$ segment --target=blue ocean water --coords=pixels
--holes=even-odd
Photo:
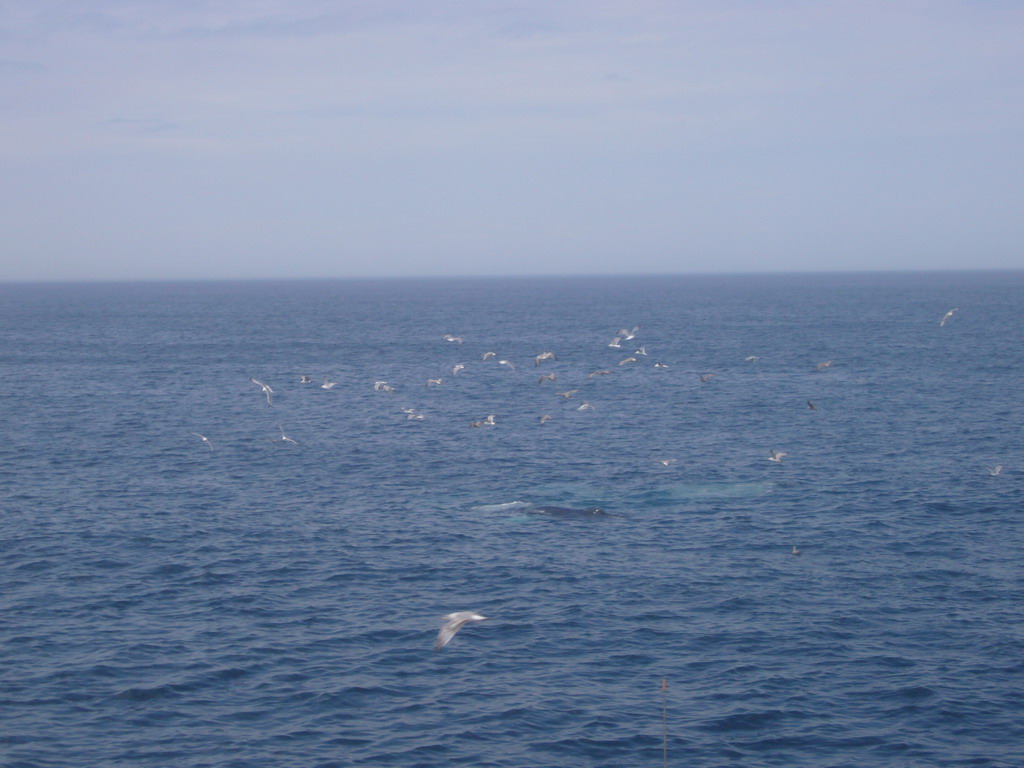
[[[1022,503],[1024,499],[1024,273],[1010,273],[645,277],[0,286],[0,391],[5,405],[0,453],[0,648],[0,764],[10,768],[62,766],[657,766],[693,766],[1024,766]],[[443,614],[474,609],[492,618],[462,630],[441,653],[432,649]],[[530,514],[530,505],[600,506],[608,517],[558,518]],[[636,338],[608,347],[619,329],[636,326]],[[251,376],[274,388],[272,408]],[[547,349],[558,356],[537,366],[532,358]],[[494,426],[470,427],[493,413]]]

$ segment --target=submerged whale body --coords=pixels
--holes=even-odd
[[[561,518],[576,518],[600,516],[607,517],[613,516],[607,512],[598,507],[580,508],[571,508],[555,506],[536,506],[525,510],[528,514],[543,515]]]

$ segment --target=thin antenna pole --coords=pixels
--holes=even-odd
[[[663,753],[663,760],[664,768],[667,768],[668,764],[667,751],[668,744],[667,743],[667,679],[662,679],[661,684],[661,688],[663,696]]]

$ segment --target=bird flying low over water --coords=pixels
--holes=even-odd
[[[788,453],[780,451],[771,450],[769,460],[778,463],[782,463],[784,457],[788,455]]]
[[[278,426],[281,433],[281,437],[276,440],[282,442],[288,442],[293,444],[297,444],[297,441],[296,441],[285,434],[283,427],[279,424]]]
[[[699,378],[702,383],[706,383],[718,375],[714,373],[708,373],[706,374],[699,374]]]
[[[482,354],[481,359],[484,361],[496,357],[496,353],[492,351],[488,351]]]
[[[301,375],[300,378],[300,383],[304,383],[304,384],[313,382],[311,376],[307,375]]]
[[[551,359],[553,360],[557,360],[557,356],[552,351],[546,351],[539,354],[534,358],[535,362],[535,366],[539,366],[542,361]]]
[[[449,334],[443,335],[443,339],[447,341],[452,342],[459,344],[461,344],[465,341],[462,337]]]
[[[958,308],[953,308],[946,313],[942,318],[939,323],[940,327],[943,327],[946,323],[953,315],[954,313],[958,311]]]
[[[543,424],[549,421],[553,418],[550,414],[543,414],[543,415],[539,417],[539,424]]]
[[[818,363],[815,370],[820,371],[826,368],[831,367],[833,361],[829,360],[824,362]]]
[[[802,553],[795,544],[792,548],[791,553],[792,556],[800,556]]]
[[[989,472],[991,476],[997,476],[1001,473],[1003,469],[1003,465],[999,464],[989,468]]]
[[[812,410],[817,410],[817,406],[811,401],[807,399],[807,404],[809,409]]]
[[[207,444],[211,451],[213,450],[212,444],[209,439],[209,438],[199,433],[192,432],[192,434],[200,438],[203,443]]]
[[[439,651],[448,644],[457,632],[467,623],[483,621],[489,618],[472,611],[462,611],[448,614],[443,617],[445,623],[441,627],[435,643],[435,652]]]
[[[268,407],[272,406],[272,402],[273,390],[266,384],[254,378],[250,377],[250,381],[255,384],[261,387],[262,391],[266,395]]]
[[[677,461],[677,459],[673,458],[667,459],[657,459],[656,461],[664,466],[669,466]]]
[[[753,355],[752,355],[745,358],[745,361],[750,362],[755,362],[759,360],[759,356]]]
[[[452,366],[451,373],[454,377],[457,373],[465,368],[465,364],[459,363]]]
[[[441,385],[443,380],[440,378],[427,378],[425,386],[437,385]]]
[[[556,381],[557,377],[555,373],[542,374],[538,379],[539,384],[545,381]]]
[[[321,388],[325,390],[329,390],[336,386],[337,382],[330,381],[328,376],[325,376]]]
[[[596,376],[605,375],[610,375],[613,371],[606,369],[596,370],[588,374],[588,379],[592,378]]]

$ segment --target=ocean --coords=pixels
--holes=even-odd
[[[1024,766],[1024,502],[1024,272],[935,273],[0,285],[0,389],[5,407],[0,445],[0,763],[6,768],[66,766],[286,767],[371,766],[830,766]],[[442,615],[466,609],[488,616],[434,651]]]

